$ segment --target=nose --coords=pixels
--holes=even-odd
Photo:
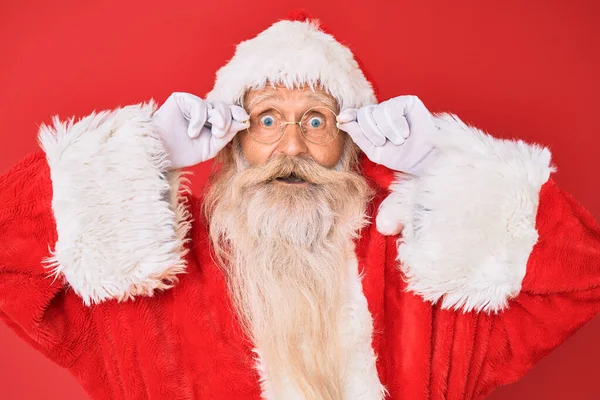
[[[298,124],[290,124],[286,126],[284,133],[277,146],[276,151],[278,153],[282,153],[291,156],[297,156],[307,154],[308,148],[306,142]]]

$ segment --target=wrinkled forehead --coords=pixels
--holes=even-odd
[[[333,110],[339,113],[339,107],[336,99],[332,96],[323,88],[319,86],[312,86],[307,85],[299,87],[289,88],[283,85],[273,84],[260,89],[249,90],[245,92],[242,101],[243,107],[247,110],[252,110],[257,107],[265,105],[284,108],[289,107],[301,107],[306,106],[310,107],[319,106],[324,106]]]

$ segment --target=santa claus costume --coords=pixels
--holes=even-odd
[[[11,328],[49,358],[72,373],[93,399],[302,399],[294,387],[269,374],[258,349],[241,328],[230,301],[226,280],[211,251],[207,222],[201,211],[201,200],[185,191],[179,171],[170,168],[164,146],[150,125],[156,107],[152,102],[94,114],[77,121],[57,121],[39,132],[43,151],[29,155],[0,178],[0,316]],[[436,145],[439,152],[435,162],[417,179],[391,178],[392,172],[363,158],[362,170],[376,192],[367,209],[370,222],[354,241],[354,257],[349,258],[340,342],[349,352],[344,366],[341,399],[482,399],[498,386],[518,380],[536,363],[600,311],[600,230],[590,214],[554,183],[549,150],[522,142],[496,139],[446,114],[436,120],[444,136]],[[316,21],[303,18],[278,22],[255,38],[239,44],[233,59],[220,70],[208,100],[235,104],[246,89],[274,82],[302,85],[318,82],[347,107],[359,108],[377,102],[372,88],[349,49],[321,30]],[[405,227],[400,235],[383,235],[375,222],[381,227],[400,223]]]

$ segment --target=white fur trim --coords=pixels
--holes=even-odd
[[[509,299],[519,294],[529,256],[538,237],[535,225],[540,189],[554,170],[550,165],[550,153],[548,149],[518,141],[497,139],[465,124],[453,115],[444,114],[435,118],[438,130],[434,140],[438,151],[422,178],[414,178],[398,175],[398,180],[391,186],[392,194],[382,203],[377,220],[378,228],[384,233],[392,233],[404,226],[403,235],[399,241],[398,255],[401,267],[408,280],[408,289],[435,303],[441,299],[443,308],[496,312],[506,308]]]
[[[282,84],[289,88],[307,85],[314,86],[320,83],[324,86],[343,108],[351,107],[355,108],[376,103],[373,88],[364,75],[350,50],[330,35],[320,30],[317,21],[281,21],[274,24],[254,38],[240,43],[237,47],[234,57],[218,71],[214,88],[207,96],[208,101],[220,101],[230,104],[240,104],[246,89],[262,89],[268,84]]]
[[[386,395],[386,390],[379,380],[376,364],[376,356],[372,347],[373,324],[372,317],[368,309],[367,300],[362,290],[362,280],[358,270],[358,263],[354,254],[352,254],[348,264],[348,274],[347,299],[340,316],[342,323],[342,327],[340,339],[342,346],[350,351],[345,368],[343,400],[375,400],[384,399]],[[256,367],[259,373],[262,390],[262,398],[266,400],[275,400],[271,394],[269,377],[267,375],[264,363],[260,356],[260,349],[255,349],[256,357]],[[291,385],[287,385],[289,390],[285,393],[285,400],[304,400],[302,396],[296,392]]]
[[[359,274],[358,261],[353,253],[349,261],[348,274],[348,299],[340,315],[343,321],[341,342],[348,349],[352,350],[347,361],[344,391],[344,399],[359,400],[376,400],[385,398],[386,390],[380,381],[376,367],[376,356],[372,346],[373,328],[373,322],[362,287],[362,278]]]
[[[156,109],[153,103],[125,107],[109,112],[94,113],[74,123],[73,119],[63,123],[55,116],[53,127],[41,126],[39,140],[46,154],[51,174],[53,193],[52,205],[56,222],[58,239],[51,257],[47,261],[56,276],[62,276],[87,305],[114,298],[124,301],[136,295],[152,295],[154,290],[171,287],[186,267],[184,243],[190,226],[189,215],[180,190],[182,179],[179,171],[168,172],[169,162],[160,138],[151,129],[151,116]]]

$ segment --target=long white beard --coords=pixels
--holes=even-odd
[[[246,331],[254,341],[269,380],[268,392],[278,400],[291,388],[307,399],[342,399],[344,371],[347,350],[339,346],[340,312],[345,298],[347,270],[353,239],[365,221],[365,209],[369,191],[364,178],[356,172],[328,170],[319,166],[312,160],[278,157],[262,167],[245,167],[237,154],[236,167],[222,170],[207,195],[211,241],[225,273],[235,308]],[[274,182],[273,177],[288,175],[291,171],[311,184],[302,187]]]

